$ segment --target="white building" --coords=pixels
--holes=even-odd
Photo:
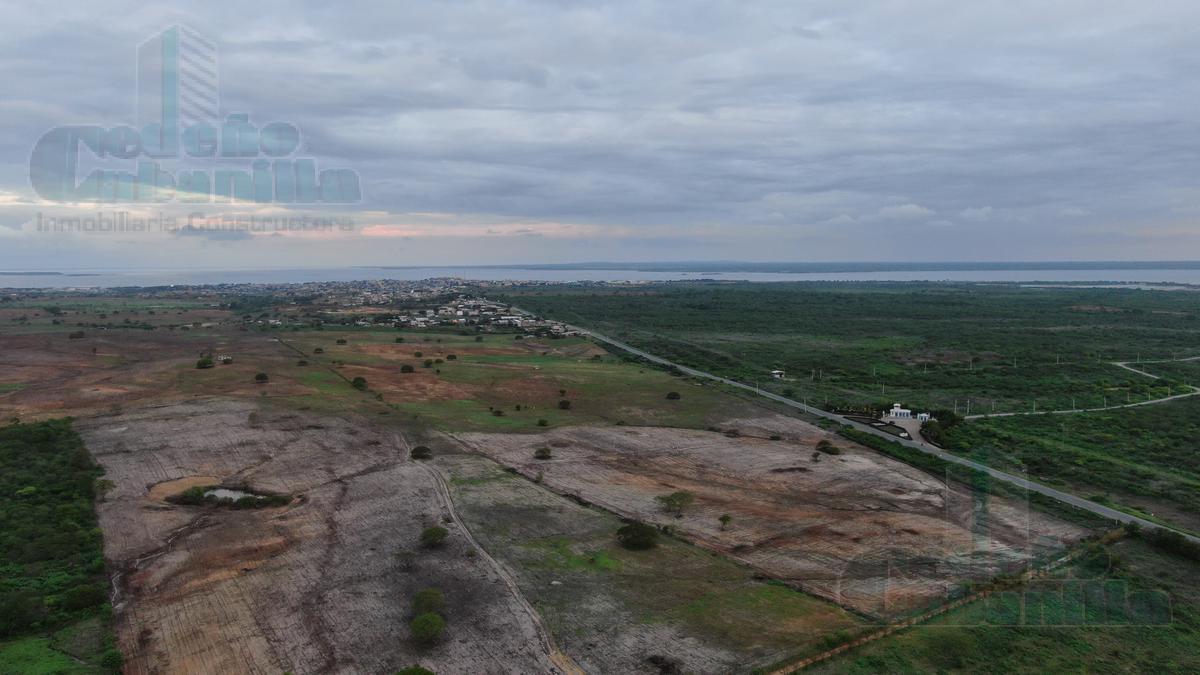
[[[785,371],[781,370],[772,370],[770,373],[771,377],[775,379],[784,379],[785,375]]]
[[[895,403],[888,415],[889,417],[897,419],[909,419],[913,418],[913,412],[909,409],[902,408],[900,403]]]

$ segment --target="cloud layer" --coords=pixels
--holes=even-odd
[[[575,3],[550,1],[407,3],[241,3],[219,1],[151,9],[135,2],[67,3],[67,7],[9,8],[0,58],[7,84],[0,111],[8,132],[0,136],[0,266],[254,265],[268,256],[277,265],[399,264],[562,261],[605,258],[786,260],[1200,258],[1200,117],[1200,50],[1194,37],[1200,6],[1193,2],[947,2]],[[132,122],[134,53],[137,43],[176,21],[197,28],[220,46],[222,110],[298,124],[309,154],[360,172],[366,201],[336,215],[355,218],[356,231],[329,237],[167,234],[154,239],[38,233],[31,219],[59,207],[37,203],[28,187],[27,160],[36,137],[55,124]]]

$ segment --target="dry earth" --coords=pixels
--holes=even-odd
[[[456,437],[470,447],[530,477],[543,474],[545,485],[629,517],[670,525],[702,546],[734,556],[770,575],[864,613],[882,618],[893,617],[940,600],[968,580],[982,580],[1023,568],[1036,556],[1049,556],[1086,532],[1011,500],[974,496],[960,484],[947,482],[790,417],[773,416],[724,424],[742,431],[738,439],[708,431],[648,427],[562,428],[543,434],[461,434]],[[654,497],[680,490],[694,492],[697,501],[679,518],[664,512]],[[813,454],[816,443],[826,437],[844,450],[841,455]],[[549,460],[534,459],[534,450],[550,445],[554,456]],[[733,523],[723,531],[717,518],[726,513]]]
[[[383,673],[417,663],[442,673],[554,672],[534,620],[503,583],[495,567],[452,521],[433,475],[400,453],[393,434],[375,430],[366,419],[316,419],[282,412],[258,411],[251,402],[207,399],[128,411],[79,422],[79,430],[115,485],[99,507],[106,557],[116,571],[115,592],[118,640],[126,658],[126,673],[249,673],[312,672]],[[172,505],[161,501],[164,494],[212,479],[226,486],[295,496],[287,507],[243,510]],[[419,649],[408,634],[409,599],[425,586],[443,589],[447,602],[448,636],[433,648]],[[445,547],[420,550],[416,544],[422,527],[440,523],[452,531]],[[395,554],[402,550],[417,551],[414,569],[406,571]]]

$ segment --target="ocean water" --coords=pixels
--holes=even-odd
[[[48,273],[24,273],[20,271],[0,271],[0,288],[95,288],[252,283],[289,283],[391,279],[408,280],[451,277],[488,281],[655,281],[709,279],[763,282],[796,281],[916,281],[1062,283],[1069,282],[1171,284],[1200,284],[1200,268],[1169,268],[1156,266],[1150,268],[1078,269],[1018,269],[864,270],[840,272],[776,272],[654,271],[634,269],[555,269],[496,267],[373,267],[286,269],[190,270],[166,269],[126,270],[88,270]]]

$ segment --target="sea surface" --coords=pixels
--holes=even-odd
[[[1148,268],[1120,267],[1109,269],[1080,268],[992,269],[871,270],[801,272],[709,271],[622,269],[483,267],[362,267],[344,268],[207,270],[203,269],[75,270],[69,272],[14,270],[0,270],[0,288],[89,288],[256,283],[289,283],[391,279],[412,280],[453,277],[489,281],[659,281],[707,279],[762,282],[800,281],[913,281],[1063,283],[1069,282],[1167,284],[1200,284],[1200,268],[1192,264],[1178,269],[1156,265]]]

